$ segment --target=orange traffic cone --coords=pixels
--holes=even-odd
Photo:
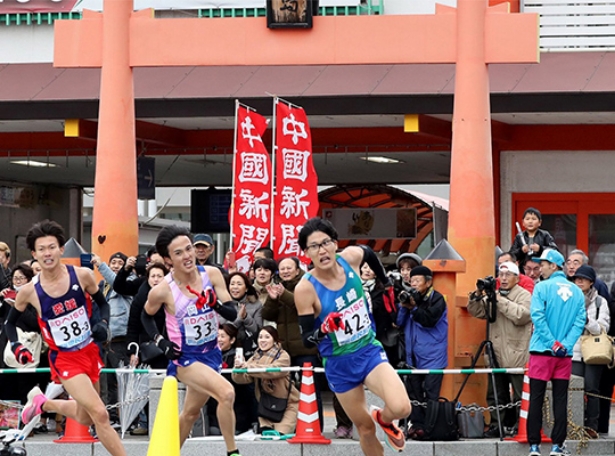
[[[332,441],[322,436],[320,429],[320,423],[313,374],[311,363],[304,363],[302,378],[298,416],[296,432],[295,436],[287,441],[293,444],[303,443],[312,444],[330,444]]]
[[[67,416],[66,421],[65,432],[63,436],[53,442],[57,443],[91,443],[98,442],[98,439],[92,437],[87,426],[81,424]]]
[[[507,438],[504,440],[513,440],[519,443],[528,443],[527,428],[527,418],[529,410],[530,390],[530,384],[529,377],[527,374],[529,367],[529,362],[526,366],[526,372],[524,375],[521,406],[519,418],[518,429],[517,435],[511,438]],[[543,429],[541,429],[541,442],[551,442],[551,439],[546,436]]]

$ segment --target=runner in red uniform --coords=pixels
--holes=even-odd
[[[28,395],[28,401],[22,413],[22,422],[27,423],[43,412],[59,413],[87,426],[94,424],[99,440],[112,456],[126,456],[125,452],[117,432],[111,427],[107,410],[99,395],[99,374],[102,366],[97,345],[93,342],[109,340],[109,306],[99,289],[92,271],[88,269],[63,265],[60,260],[64,250],[65,236],[62,227],[54,221],[45,220],[34,225],[27,234],[26,243],[43,269],[37,279],[24,286],[17,295],[15,306],[9,313],[5,327],[13,351],[17,360],[23,365],[32,359],[32,354],[18,340],[15,324],[22,312],[30,305],[37,311],[44,340],[49,344],[49,357],[53,381],[60,382],[74,400],[48,400],[37,386]],[[102,321],[92,327],[90,321],[92,303],[86,293],[90,294],[99,308]]]

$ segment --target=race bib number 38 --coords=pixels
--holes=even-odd
[[[345,328],[335,331],[335,335],[338,343],[341,346],[357,341],[368,334],[371,328],[371,322],[365,301],[360,299],[342,311]]]
[[[56,345],[60,348],[72,348],[91,338],[91,330],[88,316],[85,307],[80,307],[65,315],[52,319],[48,320],[48,324],[50,328],[52,337]]]
[[[214,311],[202,314],[184,317],[183,322],[185,333],[186,344],[192,346],[201,345],[218,338],[218,321]]]

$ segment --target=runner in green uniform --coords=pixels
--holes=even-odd
[[[337,232],[330,223],[319,218],[314,218],[305,223],[299,235],[298,242],[300,247],[313,262],[314,269],[301,280],[295,290],[295,300],[305,346],[317,345],[323,358],[325,373],[331,389],[337,396],[342,406],[357,428],[363,453],[370,456],[383,455],[383,447],[376,437],[374,421],[380,425],[386,434],[388,446],[397,451],[402,451],[405,445],[404,435],[393,421],[409,415],[411,406],[402,382],[389,363],[381,345],[375,338],[374,326],[369,313],[368,301],[361,286],[360,266],[365,261],[384,283],[389,283],[381,263],[372,250],[364,246],[349,246],[337,255]],[[364,386],[385,401],[383,409],[375,408],[369,413],[365,397]],[[387,300],[393,301],[392,287],[388,286],[385,295]]]

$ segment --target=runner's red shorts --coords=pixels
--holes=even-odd
[[[66,380],[81,374],[86,374],[94,384],[100,379],[100,371],[104,365],[100,357],[99,349],[96,343],[91,343],[85,347],[76,351],[67,352],[50,350],[49,354],[50,368],[52,381],[56,383],[60,383],[60,379]]]

